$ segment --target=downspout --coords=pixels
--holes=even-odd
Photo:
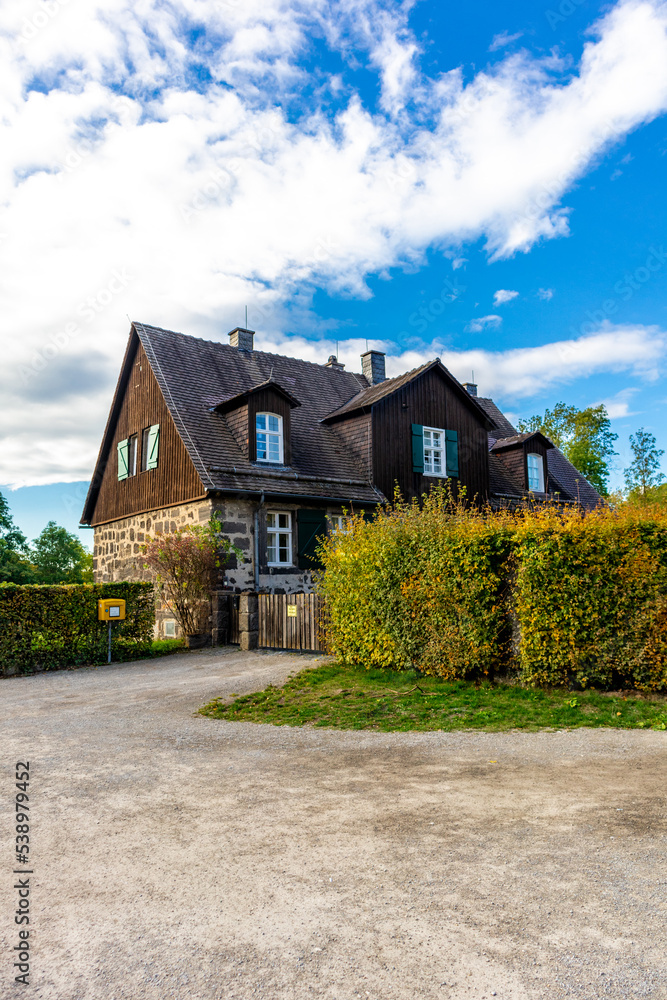
[[[260,496],[260,500],[254,512],[254,586],[256,594],[259,590],[259,561],[260,557],[259,516],[261,510],[264,504],[264,491]]]

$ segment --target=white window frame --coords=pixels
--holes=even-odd
[[[335,513],[329,513],[327,516],[329,534],[343,533],[347,533],[347,529],[344,515]]]
[[[128,437],[128,477],[134,477],[137,473],[137,462],[138,440],[138,434],[133,434]]]
[[[266,514],[267,546],[266,551],[267,563],[268,567],[284,567],[293,566],[293,544],[292,515],[290,511],[268,510]],[[280,535],[287,536],[287,561],[280,561],[280,549],[286,547],[280,545]],[[272,560],[269,555],[272,549],[277,556],[279,560]],[[285,518],[285,524],[281,525],[280,519]]]
[[[175,619],[165,619],[163,625],[164,623],[164,634],[165,638],[176,638],[176,632],[177,624]],[[171,629],[168,632],[168,627]]]
[[[544,463],[544,458],[541,454],[535,453],[527,453],[527,466],[528,486],[529,492],[545,493],[545,488]],[[531,471],[531,459],[535,459],[536,463]],[[531,476],[531,472],[537,472],[537,477]],[[537,481],[537,486],[530,484],[535,481],[535,477]]]
[[[268,411],[262,411],[255,414],[255,447],[256,461],[269,464],[284,464],[284,453],[283,420],[282,416]],[[260,434],[265,435],[267,440],[266,449],[266,457],[260,458],[258,440]],[[278,441],[278,458],[271,458],[270,455],[272,438]],[[278,427],[277,431],[269,430],[268,426],[269,422],[268,418],[273,418],[278,422]],[[263,430],[258,427],[258,420],[263,417],[266,418],[266,429]]]
[[[423,449],[424,475],[442,478],[447,478],[446,437],[446,429],[423,426]],[[440,451],[440,471],[435,471],[435,461],[427,453]],[[427,434],[432,435],[439,435],[440,444],[434,445],[432,441],[427,447]]]

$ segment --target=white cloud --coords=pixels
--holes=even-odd
[[[43,26],[44,4],[8,0],[0,9],[0,281],[4,326],[1,427],[5,436],[0,481],[46,482],[86,476],[92,466],[128,328],[126,314],[202,336],[219,338],[241,318],[248,303],[251,323],[273,337],[283,328],[319,330],[309,310],[312,289],[368,297],[367,276],[396,266],[418,267],[429,247],[455,251],[458,261],[466,243],[482,237],[495,258],[528,249],[538,240],[568,233],[562,196],[613,141],[667,109],[667,8],[660,0],[621,2],[600,21],[576,71],[561,78],[555,60],[540,61],[525,53],[508,57],[465,84],[458,70],[430,80],[419,68],[419,46],[408,29],[408,5],[379,0],[244,0],[243,4],[185,0],[89,0],[85,3],[54,2]],[[327,79],[316,70],[305,80],[303,65],[315,37],[324,37],[346,67],[363,61],[377,72],[381,93],[380,108],[365,108],[352,75],[341,69],[336,110],[301,97],[306,82],[331,97]],[[125,285],[114,283],[114,270],[129,276]]]
[[[493,303],[495,307],[509,302],[518,297],[519,292],[514,290],[500,289],[494,293],[494,298]]]
[[[637,412],[630,409],[632,398],[638,391],[635,387],[629,387],[618,392],[612,397],[600,401],[605,407],[610,418],[615,419],[624,418],[633,415]]]
[[[549,301],[553,298],[554,290],[550,288],[539,288],[537,292],[537,296],[544,301]]]
[[[495,35],[489,48],[489,51],[495,51],[511,44],[523,36],[523,32],[519,32],[511,34],[507,32],[503,32]]]
[[[502,322],[502,316],[491,314],[482,317],[476,318],[470,321],[466,327],[467,332],[481,332],[486,328],[491,327],[491,328],[499,326]]]

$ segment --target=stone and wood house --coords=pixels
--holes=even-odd
[[[96,582],[143,578],[140,548],[147,536],[190,523],[202,524],[216,511],[229,538],[244,555],[227,569],[227,585],[237,591],[310,591],[319,536],[340,526],[344,511],[372,511],[392,498],[397,485],[405,499],[419,496],[445,478],[456,488],[465,487],[467,497],[496,506],[519,504],[531,496],[558,503],[579,503],[589,508],[600,504],[599,494],[542,434],[519,434],[490,399],[478,397],[476,385],[459,383],[437,358],[397,378],[386,379],[383,353],[371,350],[362,355],[362,372],[347,372],[334,356],[318,364],[255,350],[253,331],[238,328],[229,333],[229,344],[211,342],[134,322],[81,521],[94,528],[94,572]]]

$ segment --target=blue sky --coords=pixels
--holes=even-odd
[[[92,0],[85,4],[4,4],[0,32],[3,166],[0,170],[0,276],[5,324],[0,421],[0,478],[19,526],[33,538],[50,517],[74,530],[82,494],[94,463],[132,317],[220,341],[247,314],[259,347],[322,362],[334,350],[356,371],[366,341],[386,351],[391,375],[437,355],[463,380],[474,370],[481,394],[492,395],[510,416],[531,415],[561,400],[581,406],[605,401],[620,439],[611,485],[620,485],[629,458],[628,435],[644,425],[667,451],[665,356],[667,352],[667,210],[664,194],[667,145],[667,7],[664,2],[467,3],[295,0],[171,0]]]

